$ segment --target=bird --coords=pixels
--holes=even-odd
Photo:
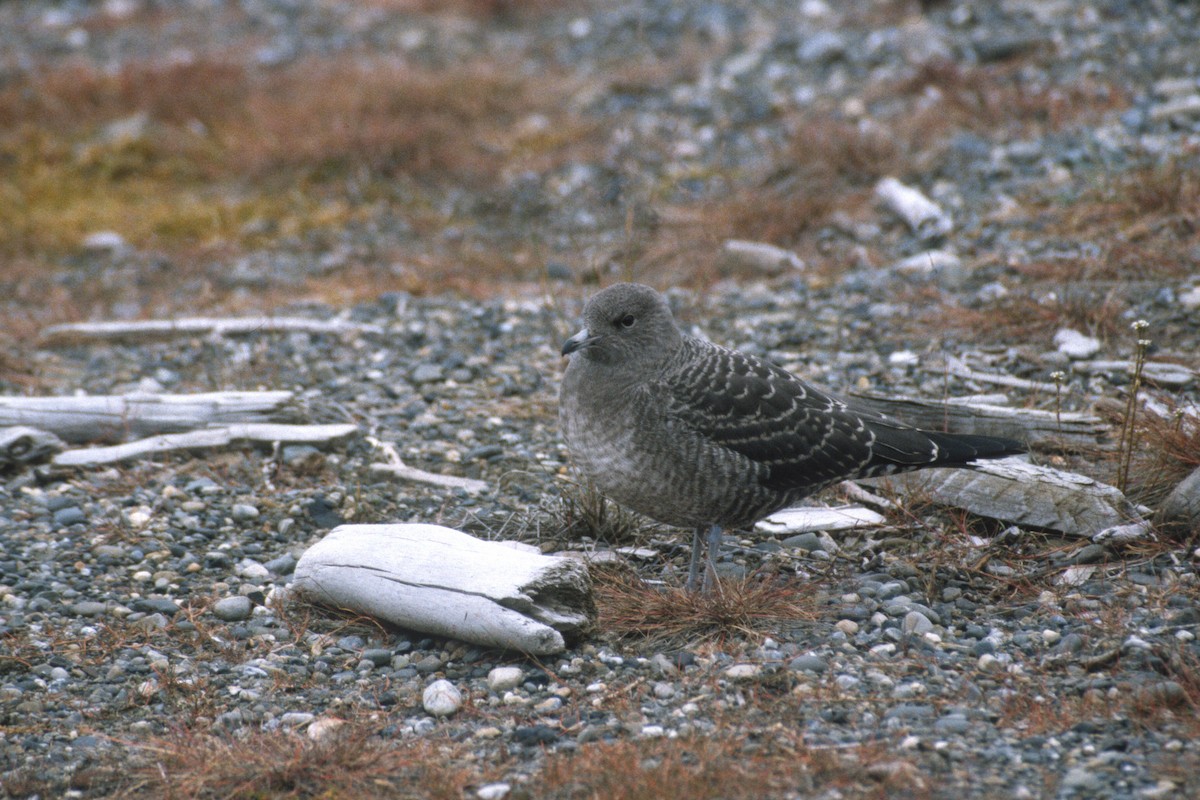
[[[697,590],[701,550],[707,551],[702,588],[710,592],[715,582],[714,558],[724,531],[741,529],[807,496],[844,480],[881,476],[929,467],[971,467],[974,461],[1024,453],[1026,448],[1015,440],[991,436],[952,434],[919,429],[852,405],[849,401],[816,387],[767,360],[685,334],[676,323],[665,297],[652,287],[634,283],[617,283],[594,294],[584,305],[583,328],[566,340],[560,351],[568,359],[560,386],[558,421],[573,464],[605,496],[641,514],[668,525],[694,530],[686,588]]]

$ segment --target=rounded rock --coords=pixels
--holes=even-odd
[[[240,523],[249,522],[255,520],[259,517],[259,510],[253,505],[243,503],[233,504],[230,514],[233,520]]]
[[[223,621],[231,622],[242,621],[249,618],[253,610],[253,604],[249,597],[239,596],[225,597],[212,606],[212,614]]]
[[[515,688],[524,681],[524,672],[520,667],[506,666],[493,668],[487,675],[487,684],[490,691],[498,693]]]
[[[445,717],[454,714],[461,708],[463,701],[462,694],[454,684],[444,679],[439,679],[430,684],[423,692],[422,701],[424,710],[429,714],[436,717]]]

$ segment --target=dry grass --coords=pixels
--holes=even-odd
[[[319,739],[292,732],[254,732],[239,736],[185,731],[136,747],[133,768],[121,782],[121,796],[133,798],[171,798],[249,800],[350,797],[373,798],[440,798],[460,800],[467,786],[479,779],[470,769],[463,769],[463,761],[451,757],[457,746],[425,740],[394,742],[379,738],[368,726],[347,722]]]
[[[551,755],[540,775],[517,797],[541,800],[584,800],[589,797],[610,800],[654,800],[667,797],[745,799],[815,796],[820,793],[849,798],[899,798],[925,796],[928,785],[914,764],[867,745],[836,750],[809,748],[801,742],[796,731],[782,727],[745,736],[720,735],[653,741],[603,743],[580,749],[577,753]]]
[[[633,545],[645,540],[645,531],[656,528],[655,524],[609,500],[589,482],[578,483],[570,482],[561,485],[562,491],[549,511],[557,526],[556,536],[567,541],[578,541],[585,538],[613,545]]]
[[[600,570],[593,574],[598,613],[597,628],[617,637],[646,639],[658,646],[715,643],[719,645],[731,640],[745,638],[755,639],[815,618],[812,587],[798,581],[787,582],[758,578],[741,581],[721,580],[711,593],[692,592],[680,587],[655,587],[622,570]]]
[[[1133,443],[1129,472],[1130,481],[1126,491],[1133,501],[1156,507],[1175,486],[1200,466],[1200,420],[1195,416],[1173,407],[1168,396],[1167,401],[1168,414],[1164,416],[1144,408],[1139,410],[1132,436]],[[1124,415],[1113,403],[1103,403],[1096,406],[1098,412],[1108,415],[1111,424],[1118,427],[1124,423]],[[1115,465],[1107,463],[1103,465],[1115,469]]]
[[[551,73],[530,78],[496,63],[466,63],[437,71],[383,59],[344,58],[306,61],[272,71],[209,61],[170,65],[130,63],[114,74],[81,65],[50,69],[9,83],[0,94],[0,183],[8,199],[0,226],[0,252],[25,253],[70,251],[88,231],[113,227],[135,245],[172,246],[221,242],[260,243],[265,229],[275,238],[342,226],[356,219],[376,201],[394,202],[419,192],[389,185],[398,180],[492,184],[507,170],[544,167],[594,131],[567,112],[565,99],[572,87]],[[545,116],[545,124],[527,129],[515,123],[535,113]]]
[[[1124,87],[1098,79],[1088,79],[1068,86],[1030,82],[1020,62],[991,65],[966,66],[951,62],[935,61],[923,65],[916,75],[889,89],[882,97],[899,93],[920,99],[917,121],[934,130],[966,130],[1000,140],[1037,136],[1064,129],[1070,125],[1096,120],[1112,110],[1128,107],[1131,94]]]

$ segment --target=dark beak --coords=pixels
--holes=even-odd
[[[564,343],[561,350],[561,354],[565,356],[571,353],[589,346],[596,341],[597,337],[593,337],[587,328],[584,328],[568,339]]]

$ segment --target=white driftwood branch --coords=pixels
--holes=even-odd
[[[565,647],[563,634],[574,634],[589,624],[595,613],[587,567],[580,561],[516,549],[501,543],[484,541],[452,529],[428,524],[340,525],[302,555],[296,567],[290,589],[313,601],[374,616],[405,628],[483,645],[539,655],[561,652]]]
[[[402,464],[398,465],[374,463],[369,466],[371,471],[377,474],[385,474],[398,478],[453,489],[462,489],[473,494],[481,493],[489,490],[489,484],[481,480],[430,472]]]
[[[490,488],[486,482],[481,480],[430,472],[405,465],[394,444],[371,437],[367,437],[367,441],[381,451],[387,463],[373,463],[369,466],[372,472],[385,474],[405,480],[409,480],[452,489],[462,489],[473,494],[485,492]]]
[[[49,326],[41,332],[42,345],[57,346],[95,342],[136,342],[168,339],[179,336],[226,336],[284,332],[303,332],[321,334],[366,333],[380,334],[385,331],[382,326],[350,322],[343,320],[320,320],[290,317],[255,317],[251,318],[185,318],[172,320],[110,321],[75,323]]]
[[[164,452],[200,450],[226,447],[237,442],[280,443],[331,443],[351,436],[359,430],[354,424],[294,425],[266,423],[246,423],[217,428],[209,428],[186,432],[160,435],[112,446],[78,449],[63,452],[53,458],[52,464],[59,467],[78,466],[91,466],[119,462]]]
[[[1064,534],[1089,537],[1107,528],[1140,521],[1139,513],[1118,489],[1082,475],[1027,463],[1018,457],[977,462],[972,469],[935,468],[873,480],[868,482],[888,481],[909,491],[928,495],[935,503],[964,509],[976,515],[993,518],[1028,527],[1058,531]]]
[[[883,515],[864,507],[841,506],[832,508],[826,507],[799,507],[782,509],[759,521],[754,527],[754,531],[775,535],[788,535],[816,531],[835,531],[878,526],[886,521]]]
[[[875,195],[881,203],[904,221],[914,233],[923,239],[934,238],[948,234],[954,226],[949,215],[934,202],[917,189],[910,187],[890,176],[881,180],[875,188]]]
[[[938,431],[1008,437],[1034,445],[1044,444],[1049,446],[1075,448],[1101,446],[1110,429],[1099,416],[1076,412],[1057,412],[1034,409],[1021,409],[981,403],[964,403],[938,402],[914,398],[891,396],[874,393],[853,393],[855,404],[915,426]]]
[[[0,426],[23,425],[51,432],[69,442],[116,441],[232,423],[266,422],[291,402],[294,395],[289,391],[235,391],[191,394],[141,394],[56,397],[0,397]]]
[[[5,470],[18,465],[24,465],[44,461],[63,450],[64,444],[56,435],[45,431],[25,426],[0,427],[0,470]]]
[[[1000,373],[992,373],[975,370],[959,359],[952,356],[946,356],[944,364],[945,370],[948,374],[970,380],[1020,389],[1053,394],[1061,388],[1052,383],[1034,381]],[[933,368],[925,370],[930,372],[941,371]]]

